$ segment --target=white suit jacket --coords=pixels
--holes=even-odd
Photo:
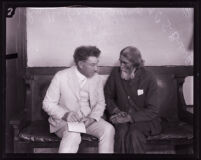
[[[73,66],[73,67],[57,72],[53,78],[48,89],[47,90],[45,97],[43,101],[43,107],[42,107],[45,111],[50,116],[48,120],[50,124],[50,133],[55,132],[66,124],[66,122],[61,119],[65,113],[69,111],[73,111],[77,112],[80,110],[79,99],[79,84],[77,76],[75,71],[77,66]],[[105,109],[105,101],[103,89],[103,83],[100,75],[96,74],[93,77],[88,79],[89,89],[89,98],[91,111],[88,116],[89,117],[93,118],[98,121],[99,121],[100,117],[102,116]]]

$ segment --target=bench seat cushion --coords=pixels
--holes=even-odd
[[[20,132],[19,137],[24,140],[34,142],[59,142],[61,139],[54,134],[49,133],[49,126],[47,121],[41,120],[37,120],[32,122]],[[95,137],[87,134],[81,134],[82,138],[83,141],[94,142],[98,143],[98,138]]]
[[[162,129],[163,127],[161,134],[153,136],[149,136],[147,139],[147,143],[150,144],[167,144],[171,145],[188,144],[192,143],[193,138],[193,134],[192,127],[186,123],[182,122],[170,122],[172,123],[163,122],[162,125]],[[47,122],[43,120],[39,120],[33,122],[25,128],[20,132],[19,137],[24,140],[34,142],[59,142],[61,138],[59,138],[54,134],[49,133],[49,126]],[[95,137],[90,135],[85,134],[81,134],[83,142],[84,141],[90,142],[94,142],[98,143],[98,138]]]
[[[163,122],[162,125],[162,130],[161,134],[153,136],[149,136],[147,139],[147,142],[150,144],[167,144],[174,145],[187,144],[191,144],[193,140],[193,127],[188,124],[184,122]]]

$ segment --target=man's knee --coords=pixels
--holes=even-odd
[[[114,137],[115,133],[115,129],[114,129],[113,125],[109,124],[111,123],[106,123],[108,124],[104,127],[104,135],[107,136]]]
[[[81,135],[78,133],[71,132],[65,131],[64,130],[62,140],[64,140],[64,139],[68,141],[72,141],[73,143],[80,144],[81,142]]]

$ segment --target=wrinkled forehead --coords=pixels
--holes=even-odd
[[[121,62],[132,63],[128,58],[122,55],[120,55],[119,59]]]

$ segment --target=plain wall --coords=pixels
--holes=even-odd
[[[136,46],[140,50],[145,61],[145,65],[193,65],[193,52],[190,48],[193,34],[193,9],[187,8],[68,8],[63,7],[61,8],[27,8],[27,52],[28,60],[27,64],[29,67],[48,66],[71,66],[73,61],[72,55],[76,47],[83,45],[96,45],[102,52],[99,65],[104,66],[110,66],[117,65],[120,50],[129,45]]]

